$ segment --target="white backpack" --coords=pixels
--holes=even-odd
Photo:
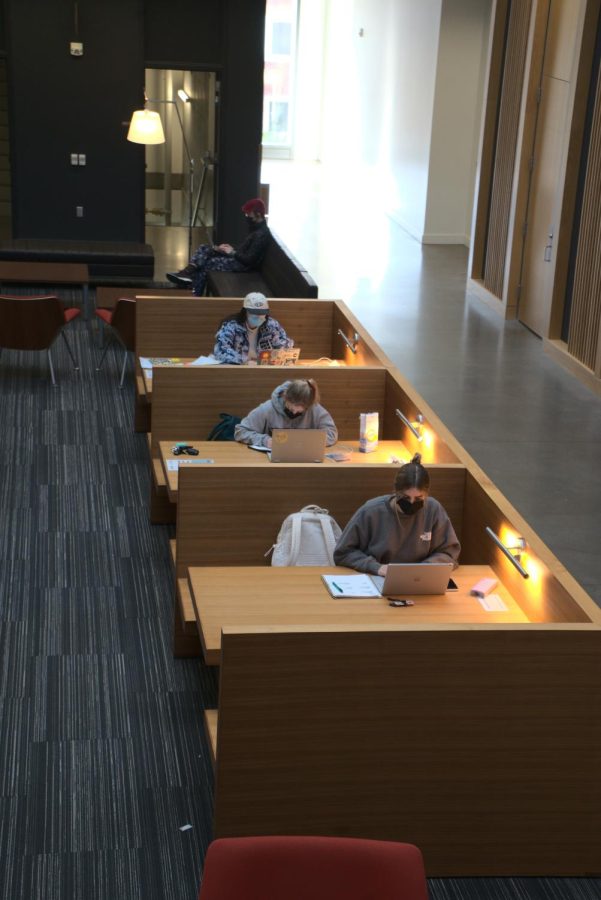
[[[287,516],[282,525],[273,548],[272,566],[334,566],[333,557],[334,547],[341,533],[340,527],[326,510],[314,505],[307,505],[300,511]]]

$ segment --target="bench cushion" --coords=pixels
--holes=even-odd
[[[153,248],[147,244],[130,242],[88,241],[33,239],[22,238],[0,242],[0,260],[6,260],[28,262],[49,262],[84,263],[88,265],[90,276],[117,276],[121,275],[152,279],[154,272],[154,257]]]

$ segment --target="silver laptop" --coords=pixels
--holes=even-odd
[[[406,594],[411,595],[441,595],[445,594],[453,568],[452,563],[414,564],[394,564],[388,564],[386,576],[370,576],[383,596]]]
[[[323,462],[325,453],[326,433],[323,429],[274,429],[272,433],[272,445],[270,457],[271,462],[302,463]]]

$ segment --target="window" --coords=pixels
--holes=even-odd
[[[262,141],[264,148],[276,148],[290,150],[292,143],[292,113],[294,97],[294,71],[296,59],[296,40],[298,5],[298,0],[267,0],[266,13],[263,127],[263,137]]]

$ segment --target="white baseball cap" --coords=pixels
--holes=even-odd
[[[269,311],[269,304],[265,296],[259,292],[251,292],[245,296],[243,303],[243,308],[258,313],[265,312],[265,313]]]

